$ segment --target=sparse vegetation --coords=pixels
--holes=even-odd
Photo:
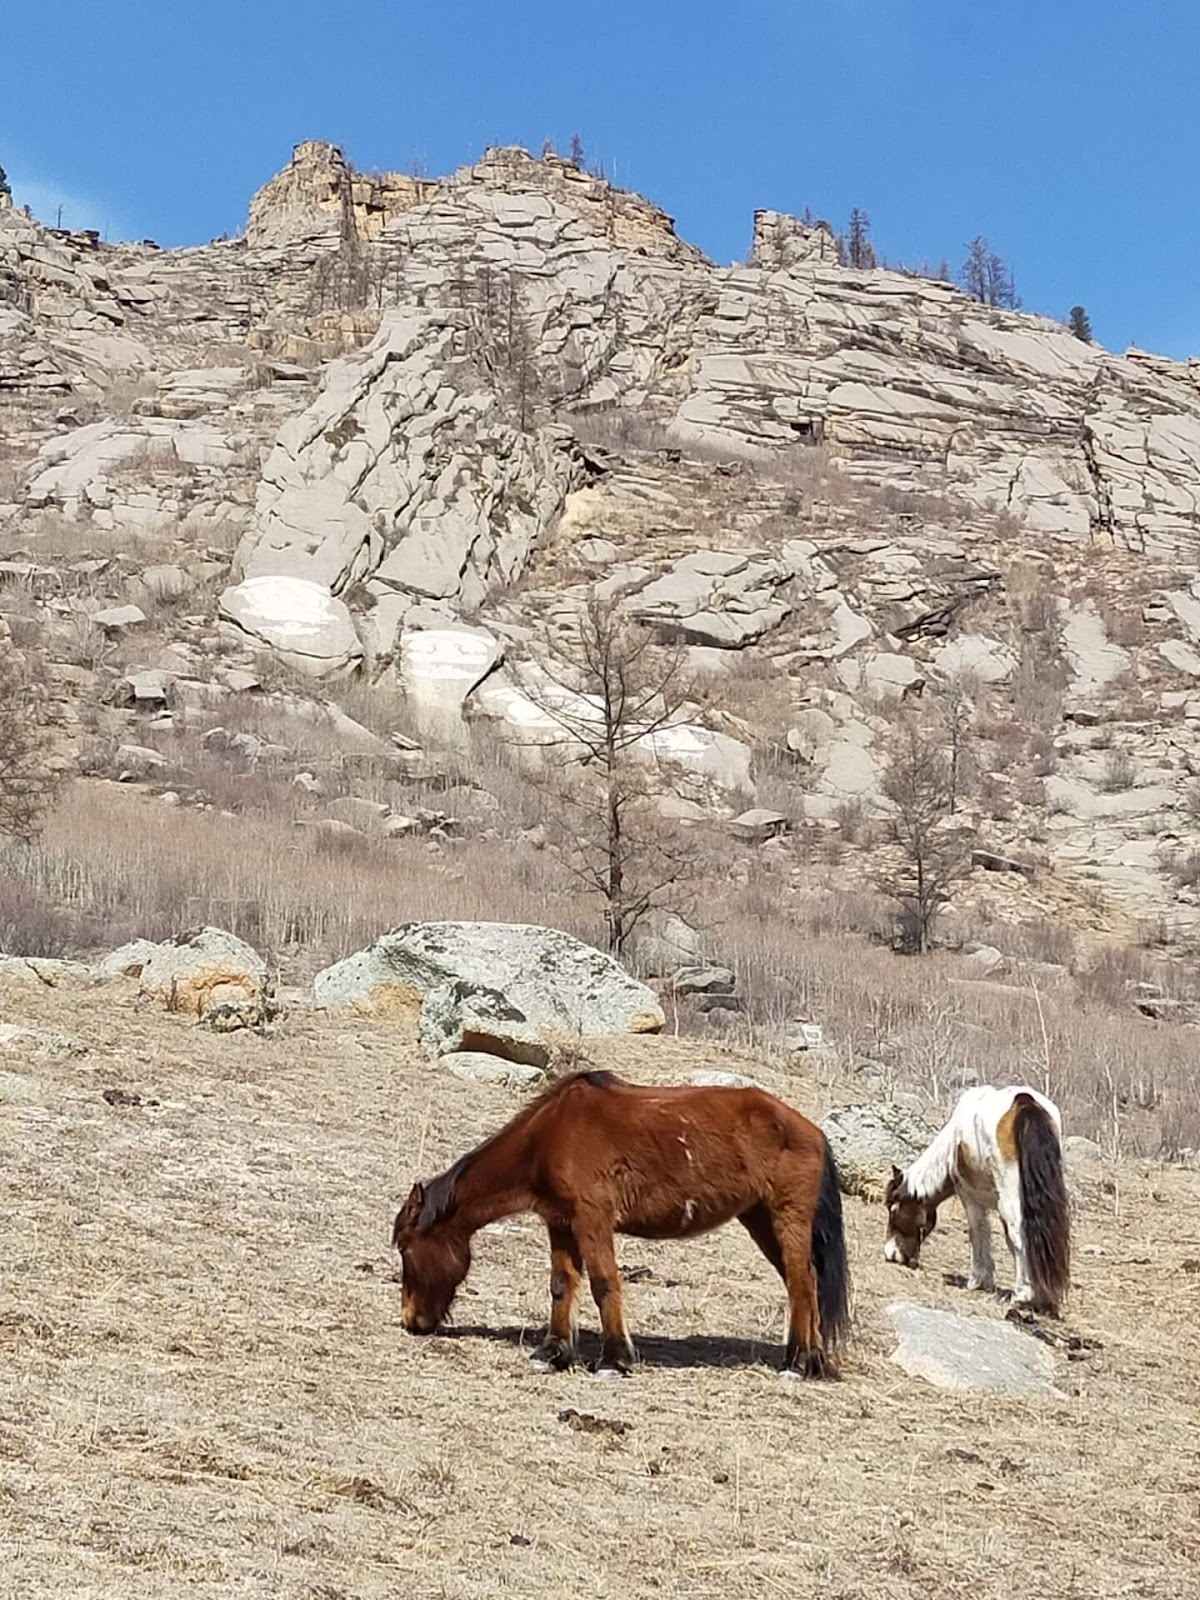
[[[39,832],[46,816],[60,793],[64,779],[63,763],[55,761],[46,723],[43,691],[36,668],[19,658],[10,643],[0,639],[0,833],[27,845]]]
[[[906,947],[923,955],[931,949],[935,922],[956,884],[969,869],[969,851],[962,830],[953,823],[954,781],[940,731],[911,713],[899,719],[891,741],[889,766],[882,782],[882,792],[889,805],[885,827],[902,860],[899,868],[887,868],[877,880],[882,890],[901,905],[903,914],[902,931]]]
[[[1018,309],[1021,302],[1016,292],[1011,271],[1006,262],[993,250],[985,237],[978,235],[970,242],[960,273],[961,286],[971,298],[985,305],[1005,309]]]
[[[643,918],[669,897],[677,898],[689,867],[690,844],[665,822],[654,803],[646,765],[656,742],[681,723],[688,692],[682,649],[657,647],[650,632],[631,622],[617,602],[591,591],[566,635],[551,642],[544,680],[526,679],[526,693],[561,732],[545,746],[547,767],[538,779],[552,786],[557,805],[551,812],[565,862],[585,890],[602,898],[609,948],[620,954]]]

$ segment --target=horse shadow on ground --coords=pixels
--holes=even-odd
[[[779,1366],[782,1356],[782,1345],[740,1338],[698,1335],[677,1339],[635,1334],[634,1341],[640,1365],[679,1369],[728,1368],[754,1366]],[[509,1344],[530,1356],[540,1342],[541,1330],[528,1327],[460,1324],[442,1330],[440,1336],[461,1339],[480,1339]],[[590,1365],[599,1357],[601,1345],[599,1336],[580,1330],[578,1364]]]

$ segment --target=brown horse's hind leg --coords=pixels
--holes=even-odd
[[[743,1213],[738,1219],[746,1229],[764,1256],[782,1278],[786,1279],[785,1265],[769,1212],[765,1205],[758,1204]]]
[[[616,1257],[614,1237],[611,1222],[597,1218],[577,1219],[575,1233],[588,1272],[591,1290],[600,1315],[602,1330],[602,1350],[596,1369],[597,1375],[628,1375],[635,1357],[625,1326],[623,1307],[623,1289]]]
[[[788,1377],[836,1378],[837,1373],[822,1346],[816,1282],[811,1259],[811,1221],[802,1226],[795,1213],[786,1217],[778,1215],[772,1221],[779,1238],[789,1299],[789,1328],[781,1376]]]
[[[575,1353],[575,1304],[582,1271],[582,1258],[574,1235],[569,1228],[550,1226],[551,1268],[551,1314],[547,1335],[531,1358],[531,1364],[540,1370],[563,1370],[571,1366]]]

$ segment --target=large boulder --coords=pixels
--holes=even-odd
[[[821,1124],[838,1166],[840,1183],[844,1192],[871,1201],[881,1199],[893,1165],[906,1167],[928,1146],[936,1131],[907,1106],[894,1101],[841,1107],[831,1110]]]
[[[905,1372],[945,1390],[1054,1395],[1055,1361],[1047,1349],[1011,1325],[978,1315],[960,1315],[904,1301],[890,1303],[887,1310],[899,1341],[890,1359]]]
[[[270,646],[281,652],[294,665],[313,676],[326,676],[345,671],[361,657],[362,648],[347,606],[320,583],[304,577],[276,573],[252,577],[223,591],[218,605],[223,620],[240,634],[261,646]]]
[[[654,992],[630,977],[614,959],[558,930],[529,925],[477,922],[435,922],[403,925],[382,936],[374,945],[320,972],[313,985],[317,1005],[328,1010],[418,1020],[422,1045],[434,1057],[465,1051],[481,1051],[537,1067],[547,1064],[554,1042],[584,1036],[657,1031],[665,1021]]]
[[[223,929],[206,927],[183,933],[155,946],[141,963],[140,990],[162,1002],[169,1010],[201,1017],[231,1003],[263,1000],[271,991],[266,961],[248,944]]]

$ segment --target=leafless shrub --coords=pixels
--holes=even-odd
[[[616,452],[656,452],[671,445],[665,422],[641,409],[631,406],[609,405],[570,412],[569,420],[578,438],[583,442]]]
[[[910,713],[898,721],[891,740],[890,763],[881,786],[890,808],[885,825],[901,859],[899,869],[886,869],[877,881],[881,889],[901,904],[905,942],[914,950],[924,955],[931,947],[933,927],[955,884],[969,871],[969,850],[962,830],[953,824],[951,770],[937,731]]]
[[[0,833],[26,843],[36,837],[46,815],[58,799],[64,780],[62,763],[55,761],[47,726],[44,679],[35,664],[19,658],[9,642],[0,640]]]
[[[1122,792],[1131,788],[1136,780],[1137,771],[1136,766],[1128,751],[1121,749],[1113,749],[1107,753],[1099,783],[1102,792],[1109,793]]]
[[[529,678],[525,691],[561,732],[544,747],[546,766],[532,769],[559,802],[550,814],[564,860],[585,890],[602,898],[610,948],[620,953],[643,918],[667,898],[678,899],[692,850],[687,837],[664,820],[650,793],[645,752],[655,738],[680,723],[688,693],[682,648],[659,649],[649,632],[632,623],[616,601],[602,598],[593,590],[577,615],[572,633],[550,639],[543,679]]]

